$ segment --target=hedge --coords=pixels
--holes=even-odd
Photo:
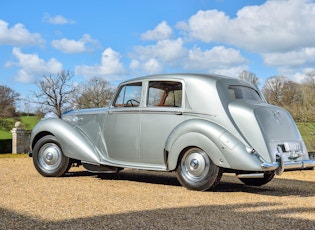
[[[3,153],[11,153],[12,151],[12,139],[2,139],[4,140],[0,140],[0,154]]]

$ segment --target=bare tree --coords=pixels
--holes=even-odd
[[[1,119],[2,118],[7,118],[12,117],[16,115],[16,110],[15,105],[16,103],[19,99],[19,93],[17,93],[12,89],[6,86],[0,85],[0,125],[0,129],[8,130],[8,129],[12,128],[13,122],[7,119]]]
[[[302,82],[306,85],[308,85],[311,89],[315,90],[315,71],[311,71],[307,73],[306,74],[304,80]]]
[[[112,97],[115,91],[115,88],[109,84],[109,82],[98,77],[95,77],[90,80],[82,87],[80,89],[81,92],[77,95],[76,95],[74,103],[80,107],[81,108],[98,108],[107,106],[109,101]]]
[[[17,101],[19,98],[20,94],[16,92],[12,89],[6,86],[4,86],[0,85],[0,118],[9,117],[10,117],[14,116],[15,112],[15,105]]]
[[[268,79],[265,85],[262,89],[262,91],[267,101],[271,104],[282,106],[283,89],[285,84],[285,83],[289,81],[287,77],[281,76],[275,76]]]
[[[43,75],[43,80],[38,83],[38,87],[40,91],[39,93],[35,93],[35,96],[39,99],[37,103],[43,106],[47,106],[53,108],[54,112],[56,113],[58,117],[61,117],[62,113],[66,107],[70,103],[71,97],[77,88],[70,84],[70,82],[73,77],[73,73],[69,71],[61,71],[60,73],[47,75]]]
[[[299,114],[300,120],[304,122],[311,122],[315,121],[315,71],[311,71],[311,72],[306,73],[305,77],[302,81],[302,85],[301,90],[303,94],[303,101],[301,105],[301,108],[299,108],[300,113]]]
[[[238,77],[239,79],[247,81],[253,84],[258,86],[260,83],[259,78],[255,75],[257,74],[255,74],[245,70],[241,72]]]

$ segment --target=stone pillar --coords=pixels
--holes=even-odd
[[[30,131],[28,131],[22,128],[22,123],[18,121],[18,122],[15,123],[15,128],[14,128],[11,130],[12,134],[12,152],[13,154],[22,153],[27,153],[29,149],[29,141]]]

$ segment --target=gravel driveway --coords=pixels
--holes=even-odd
[[[216,190],[211,192],[200,192],[190,191],[180,186],[173,173],[161,173],[132,170],[125,170],[117,174],[92,174],[87,172],[81,167],[72,169],[64,178],[44,178],[38,174],[33,166],[31,158],[5,158],[0,160],[0,229],[162,229],[287,229],[315,229],[315,170],[288,172],[262,187],[251,187],[243,185],[231,174],[224,175]]]

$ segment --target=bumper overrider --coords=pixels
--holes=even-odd
[[[304,169],[311,168],[315,167],[315,160],[301,160],[287,161],[283,161],[283,157],[282,154],[277,154],[276,157],[276,162],[270,163],[262,163],[261,166],[262,170],[265,171],[276,171],[274,172],[278,175],[280,175],[282,174],[284,170],[300,170]]]

